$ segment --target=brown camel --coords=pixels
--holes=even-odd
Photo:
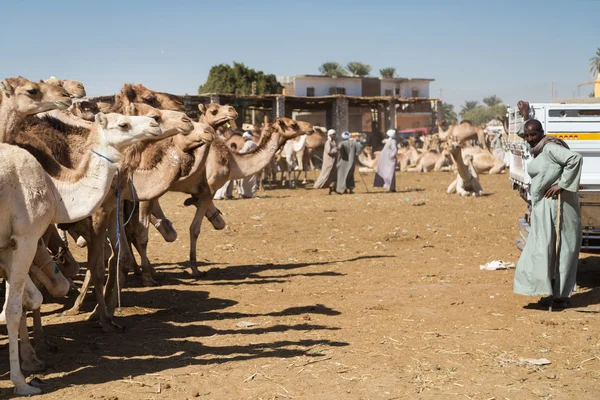
[[[408,172],[427,172],[436,171],[434,172],[442,171],[442,168],[449,165],[450,152],[445,149],[440,152],[432,151],[427,151],[421,154],[417,162],[416,167],[408,168]]]
[[[12,143],[17,135],[20,131],[23,124],[28,116],[55,109],[65,109],[71,105],[71,100],[68,93],[64,89],[60,87],[43,83],[35,83],[19,76],[18,78],[8,78],[0,83],[0,143]]]
[[[457,125],[450,125],[446,131],[443,131],[444,120],[439,120],[435,122],[438,127],[438,134],[440,139],[452,142],[457,141],[460,145],[467,141],[477,139],[483,148],[489,152],[490,150],[485,139],[485,134],[482,128],[474,125],[468,121],[463,121]]]
[[[58,86],[64,88],[72,97],[77,98],[82,98],[86,96],[86,92],[84,87],[82,83],[78,81],[74,80],[60,80],[54,77],[39,82],[43,82],[49,84]]]
[[[214,207],[212,200],[216,191],[224,185],[228,180],[239,179],[249,176],[258,172],[267,165],[279,148],[288,140],[313,131],[312,124],[287,118],[278,118],[264,128],[257,148],[250,152],[245,154],[234,153],[222,140],[216,138],[211,145],[199,150],[207,155],[204,167],[176,182],[171,186],[170,190],[191,194],[193,198],[186,200],[186,204],[194,204],[197,208],[195,215],[190,227],[190,265],[193,276],[200,276],[197,266],[196,246],[201,227],[202,219],[210,206]]]

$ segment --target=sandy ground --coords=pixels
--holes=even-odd
[[[538,299],[512,295],[513,270],[481,271],[479,266],[495,259],[516,262],[520,253],[513,243],[518,232],[516,220],[524,212],[524,202],[512,191],[506,175],[481,177],[486,197],[462,198],[444,193],[453,176],[449,173],[398,174],[400,192],[388,195],[372,188],[373,175],[365,175],[370,194],[360,179],[354,195],[328,196],[326,190],[275,190],[260,192],[260,199],[217,202],[229,224],[225,231],[215,231],[205,223],[198,257],[206,262],[207,277],[199,281],[191,278],[188,267],[188,225],[194,210],[183,206],[184,195],[168,194],[162,203],[180,233],[176,243],[166,243],[151,230],[150,260],[164,278],[160,287],[142,288],[139,276],[130,276],[122,298],[123,307],[117,321],[128,329],[125,334],[105,334],[83,314],[64,318],[57,313],[73,303],[73,299],[44,305],[45,331],[59,347],[58,353],[40,354],[49,366],[45,373],[33,375],[48,383],[39,399],[183,399],[188,398],[235,399],[596,399],[600,375],[598,265],[596,256],[582,255],[579,277],[580,290],[573,298],[574,308],[552,314],[530,305]],[[6,335],[3,327],[0,397],[12,397]],[[552,364],[542,366],[530,364],[523,359],[545,358]],[[94,307],[91,294],[84,307],[87,313]],[[84,261],[84,251],[76,250],[77,260]]]

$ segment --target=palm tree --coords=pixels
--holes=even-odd
[[[500,104],[502,104],[502,100],[498,97],[495,95],[491,95],[493,96],[486,97],[482,100],[484,104],[491,108]]]
[[[464,115],[464,114],[474,109],[478,106],[478,101],[466,101],[464,105],[463,105],[459,114],[462,118]]]
[[[442,106],[442,118],[448,126],[449,125],[453,125],[458,123],[458,120],[456,112],[454,110],[454,105],[447,103],[442,103],[441,108]]]
[[[595,78],[596,78],[600,72],[600,48],[597,48],[597,50],[594,57],[590,58],[590,73],[594,79]]]
[[[389,68],[384,68],[379,70],[380,74],[381,74],[382,78],[386,78],[389,79],[394,78],[394,77],[396,73],[396,69],[392,67],[387,67]]]
[[[347,70],[354,76],[359,76],[361,77],[366,76],[370,73],[371,69],[371,65],[365,64],[361,62],[349,62],[346,67]]]
[[[343,76],[347,75],[347,71],[337,62],[325,62],[319,67],[319,71],[322,75],[329,76]]]

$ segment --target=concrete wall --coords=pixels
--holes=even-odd
[[[401,84],[401,97],[409,98],[412,97],[412,90],[414,89],[419,90],[418,97],[423,98],[429,98],[429,93],[430,81],[406,81]]]
[[[396,129],[399,130],[411,129],[416,128],[429,127],[431,123],[431,115],[424,115],[406,114],[396,113]]]
[[[307,87],[315,87],[314,96],[326,96],[330,95],[330,87],[343,87],[346,91],[346,95],[351,96],[362,96],[362,83],[361,79],[339,77],[335,78],[331,77],[296,77],[294,83],[294,94],[297,96],[307,96]]]

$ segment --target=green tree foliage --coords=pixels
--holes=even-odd
[[[594,56],[590,58],[590,73],[594,79],[595,79],[600,72],[600,48],[597,48],[596,52]]]
[[[319,67],[319,71],[322,75],[329,76],[345,76],[349,73],[337,62],[325,62]]]
[[[389,68],[384,68],[379,70],[381,77],[384,78],[390,79],[394,77],[396,73],[396,69],[392,67],[387,67]]]
[[[483,98],[483,103],[489,107],[493,107],[497,105],[502,104],[502,100],[498,97],[494,95],[491,96]]]
[[[365,64],[361,62],[349,62],[346,67],[347,70],[354,76],[358,76],[363,77],[369,75],[369,74],[371,70],[371,66],[367,64]]]
[[[271,74],[265,74],[264,72],[255,70],[246,66],[242,63],[233,62],[233,67],[226,64],[221,64],[213,66],[210,71],[206,82],[198,88],[198,93],[228,93],[240,95],[247,95],[252,94],[252,82],[256,82],[256,94],[274,94],[281,93],[282,89],[282,85],[277,82],[275,75]]]
[[[447,103],[442,103],[441,108],[442,106],[442,118],[445,122],[448,125],[458,124],[458,118],[456,113],[454,110],[454,105]]]
[[[459,114],[463,120],[464,118],[465,120],[464,115],[465,113],[469,112],[479,106],[479,102],[477,101],[466,101],[464,105],[463,105]]]

